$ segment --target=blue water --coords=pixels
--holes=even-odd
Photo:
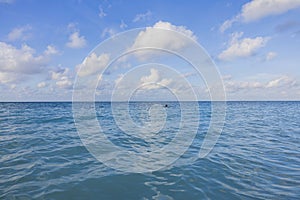
[[[217,143],[212,151],[206,158],[196,160],[193,164],[181,165],[174,165],[153,173],[123,173],[107,167],[92,156],[82,143],[77,133],[73,118],[71,103],[0,103],[0,199],[205,199],[300,199],[300,102],[228,102],[226,119],[223,131]],[[97,103],[96,106],[99,122],[110,139],[117,145],[128,148],[135,143],[142,142],[138,139],[125,143],[126,137],[122,137],[122,131],[115,125],[110,109],[111,103]],[[210,114],[210,102],[199,102],[200,108],[201,121],[195,141],[187,152],[185,156],[194,156],[194,150],[199,148],[209,124]],[[171,112],[166,121],[175,129],[180,116],[180,110],[176,104],[171,102],[167,110]],[[149,107],[152,103],[131,103],[130,115],[138,124],[141,119],[141,109]]]

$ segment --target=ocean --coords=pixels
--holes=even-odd
[[[300,102],[285,101],[255,102],[227,102],[226,116],[223,131],[213,149],[206,157],[196,159],[191,162],[185,162],[185,159],[196,157],[209,125],[211,102],[199,102],[200,119],[195,138],[185,153],[174,163],[157,171],[141,173],[125,172],[112,168],[101,162],[92,155],[84,145],[78,133],[74,122],[71,102],[0,103],[0,199],[162,199],[300,199]],[[95,106],[98,121],[106,135],[113,143],[123,149],[130,151],[136,151],[136,145],[150,151],[155,143],[156,150],[168,144],[174,138],[174,134],[179,127],[181,112],[177,102],[131,102],[129,108],[131,119],[138,124],[144,124],[149,121],[148,110],[152,105],[160,105],[165,111],[163,128],[153,135],[157,139],[147,141],[140,133],[136,132],[132,135],[123,132],[114,121],[114,117],[111,108],[113,103],[116,109],[121,103],[97,102]],[[169,107],[163,108],[166,103]]]

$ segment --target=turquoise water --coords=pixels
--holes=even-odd
[[[300,102],[228,102],[226,119],[224,129],[215,147],[207,157],[186,165],[174,165],[160,171],[142,174],[134,173],[123,173],[107,167],[92,156],[83,145],[78,135],[74,124],[71,103],[0,103],[0,199],[201,199],[205,198],[216,199],[300,199]],[[122,137],[123,133],[115,124],[110,110],[111,103],[96,103],[99,122],[110,139],[116,144],[126,148],[135,143],[142,143],[137,139],[136,141],[131,138],[129,144],[126,137]],[[210,102],[200,102],[200,126],[194,142],[184,156],[195,156],[202,141],[210,119]],[[180,110],[177,104],[169,102],[167,122],[174,130],[180,117]],[[134,103],[130,105],[130,113],[133,120],[140,121],[142,108],[148,108],[152,103]],[[160,134],[168,138],[166,131]]]

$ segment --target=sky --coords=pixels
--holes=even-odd
[[[144,1],[136,0],[94,1],[72,0],[61,1],[17,0],[0,0],[0,101],[71,101],[74,94],[74,84],[79,77],[85,77],[86,82],[92,80],[89,76],[96,73],[105,72],[101,76],[97,76],[96,81],[100,81],[94,92],[98,100],[110,100],[115,91],[125,91],[124,86],[135,84],[136,92],[129,98],[145,100],[155,100],[158,96],[163,99],[182,97],[188,93],[186,87],[190,86],[195,90],[198,100],[209,100],[209,91],[214,85],[205,85],[205,79],[195,72],[192,66],[176,57],[162,52],[148,52],[151,56],[155,55],[157,59],[146,57],[143,52],[136,53],[130,58],[125,58],[116,63],[104,72],[102,71],[110,61],[112,55],[108,53],[97,51],[97,46],[124,32],[139,28],[132,36],[132,41],[127,43],[129,49],[143,45],[153,45],[153,34],[157,28],[175,31],[200,44],[211,59],[219,73],[224,85],[227,100],[300,100],[300,0],[223,0],[213,1],[207,0],[197,1],[161,0]],[[162,32],[156,34],[159,47],[178,51],[189,47],[189,43],[185,41],[179,41],[171,35]],[[139,65],[144,65],[142,71],[135,68]],[[189,85],[181,82],[188,79]],[[134,75],[128,75],[134,70]]]

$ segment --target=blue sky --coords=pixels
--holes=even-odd
[[[183,1],[165,0],[141,1],[137,0],[129,1],[88,1],[78,0],[68,1],[0,0],[0,101],[60,101],[72,99],[72,90],[78,67],[89,53],[101,42],[117,33],[136,28],[162,26],[187,32],[200,43],[214,61],[222,76],[228,100],[300,100],[300,17],[300,0],[265,0],[239,1],[227,0],[211,1],[207,0],[199,1]],[[114,71],[102,79],[104,84],[98,93],[100,99],[108,99],[116,79],[122,77],[126,70],[122,68]],[[176,81],[170,77],[165,79],[159,69],[150,69],[141,74],[141,80],[152,80],[166,84]],[[205,88],[200,87],[194,77],[190,75],[189,79],[192,85],[205,93]],[[181,73],[190,73],[184,66],[176,66]],[[157,88],[151,88],[150,95]]]

